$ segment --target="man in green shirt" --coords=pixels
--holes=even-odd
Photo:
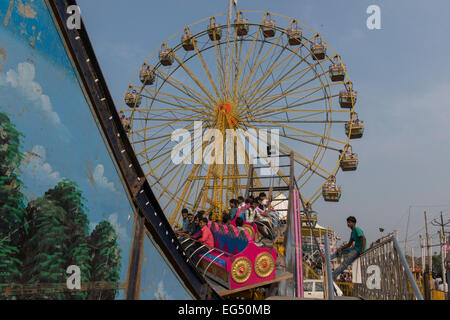
[[[349,242],[336,250],[338,251],[331,255],[330,259],[333,259],[343,254],[347,255],[343,263],[337,268],[333,272],[333,279],[336,279],[343,271],[347,269],[349,265],[353,263],[366,249],[366,239],[364,233],[362,229],[356,226],[356,218],[352,216],[347,218],[347,226],[352,230]],[[354,248],[351,247],[354,242]]]

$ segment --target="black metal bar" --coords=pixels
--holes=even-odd
[[[119,172],[132,199],[137,212],[145,217],[145,226],[152,238],[151,240],[159,247],[164,256],[189,292],[197,299],[222,299],[208,284],[203,276],[197,272],[193,266],[186,261],[184,252],[153,192],[138,161],[125,132],[104,78],[90,41],[83,20],[81,24],[81,29],[67,30],[66,21],[69,17],[67,13],[67,8],[72,5],[77,5],[76,0],[45,0],[48,5],[58,27],[69,57],[80,78],[86,97],[98,122]]]
[[[267,187],[256,187],[250,188],[250,192],[258,192],[269,191],[271,188],[274,191],[288,191],[290,190],[289,186],[278,186],[274,187],[271,187],[273,188]]]

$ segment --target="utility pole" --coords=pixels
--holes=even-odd
[[[405,246],[404,251],[406,255],[407,249],[407,243],[408,233],[410,218],[411,210],[411,206],[409,206],[409,209],[408,218],[406,230],[405,237]]]
[[[431,247],[431,243],[430,236],[428,230],[428,219],[426,211],[424,213],[425,220],[426,238],[426,244],[428,257],[428,261],[429,269],[427,275],[428,283],[429,295],[429,299],[432,300],[432,288],[433,290],[432,281],[432,262]]]
[[[421,256],[421,263],[423,271],[423,275],[425,275],[425,262],[424,245],[423,240],[424,240],[421,234],[419,236],[420,240]]]
[[[415,263],[414,258],[415,260],[414,255],[414,249],[412,246],[411,251],[412,264],[412,268],[413,272],[415,268]]]
[[[442,279],[444,288],[444,292],[448,292],[448,286],[446,282],[446,278],[445,275],[446,271],[445,267],[445,263],[444,261],[446,257],[445,252],[445,234],[443,230],[440,230],[440,234],[441,254],[441,261]],[[442,217],[442,212],[441,214],[441,219]]]

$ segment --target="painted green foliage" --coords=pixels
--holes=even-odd
[[[23,196],[20,192],[21,183],[15,172],[24,156],[19,152],[20,142],[20,133],[13,128],[7,116],[0,112],[0,157],[2,161],[0,181],[0,239],[5,239],[0,244],[0,283],[5,284],[12,283],[41,285],[50,284],[65,284],[68,276],[66,272],[68,266],[73,265],[79,266],[81,271],[81,283],[106,281],[118,284],[120,279],[120,251],[115,230],[108,221],[101,221],[89,236],[89,222],[84,198],[76,183],[64,179],[38,199],[29,202],[25,209]],[[35,299],[115,299],[116,289],[107,291],[91,291],[53,292],[7,298]]]
[[[119,270],[121,266],[120,259],[120,248],[117,247],[117,236],[111,224],[107,221],[103,221],[97,225],[88,240],[89,246],[92,250],[91,253],[92,260],[91,281],[106,281],[116,283],[120,281],[120,276],[117,270]],[[112,300],[115,296],[115,290],[110,290],[106,291],[93,291],[89,293],[89,300]]]
[[[20,268],[21,266],[21,261],[17,259],[19,240],[18,234],[15,231],[23,225],[25,212],[24,207],[24,197],[20,191],[22,183],[17,176],[16,172],[24,156],[19,152],[21,134],[15,129],[13,125],[5,114],[0,113],[0,283],[10,283],[20,280],[21,276]]]

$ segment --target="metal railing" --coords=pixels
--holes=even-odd
[[[335,282],[336,284],[341,290],[343,294],[343,296],[347,296],[349,297],[354,296],[353,289],[353,283],[349,282]]]
[[[380,241],[372,247],[365,251],[359,258],[359,268],[352,276],[354,284],[354,296],[369,300],[423,300],[423,297],[411,272],[403,254],[394,235],[391,234]]]

